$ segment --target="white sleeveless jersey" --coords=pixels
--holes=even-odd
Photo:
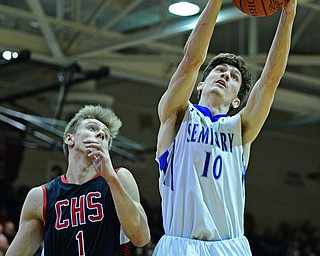
[[[160,173],[159,184],[162,201],[162,212],[165,234],[171,236],[175,236],[212,241],[236,238],[244,235],[244,225],[243,221],[245,200],[244,178],[246,170],[242,144],[240,115],[231,116],[223,115],[212,116],[209,109],[198,105],[194,105],[190,103],[175,139],[167,151],[162,154],[157,160],[159,164]]]

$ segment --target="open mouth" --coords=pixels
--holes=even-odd
[[[224,80],[217,80],[216,83],[217,85],[218,83],[219,87],[223,88],[224,90],[226,88],[226,84]]]

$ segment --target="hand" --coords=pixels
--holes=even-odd
[[[290,13],[294,14],[296,13],[297,1],[298,0],[287,0],[285,5],[284,8],[285,12],[289,14]]]
[[[108,149],[99,142],[87,142],[86,145],[86,150],[87,156],[91,159],[93,166],[97,172],[107,180],[111,176],[115,175],[114,169],[112,165],[112,163]]]

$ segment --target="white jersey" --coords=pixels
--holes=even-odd
[[[221,115],[212,116],[207,108],[190,103],[175,139],[167,151],[162,154],[157,160],[159,164],[160,173],[159,184],[162,201],[162,212],[165,234],[169,236],[174,236],[211,241],[216,241],[240,237],[244,236],[244,217],[245,195],[244,178],[246,170],[242,143],[240,114],[233,116]]]

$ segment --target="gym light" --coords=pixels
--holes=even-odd
[[[170,5],[168,9],[170,13],[180,16],[189,16],[197,14],[200,10],[199,6],[195,4],[189,2],[183,1],[179,1],[181,2],[174,3]]]
[[[18,52],[14,51],[6,50],[2,52],[0,50],[0,66],[6,65],[8,64],[21,62],[30,60],[31,52],[28,50],[22,50]]]
[[[7,60],[8,61],[12,59],[17,59],[19,56],[20,55],[16,52],[12,52],[8,50],[7,50],[3,52],[2,55],[3,59]]]

